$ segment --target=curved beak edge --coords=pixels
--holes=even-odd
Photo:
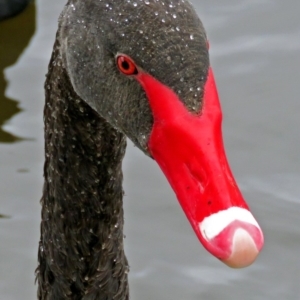
[[[262,231],[250,211],[246,209],[237,207],[232,207],[226,210],[221,211],[206,218],[202,221],[199,227],[200,231],[200,239],[205,248],[213,255],[220,259],[224,263],[230,267],[235,268],[242,268],[251,265],[256,259],[263,246],[264,240]]]

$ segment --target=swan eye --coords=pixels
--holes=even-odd
[[[125,75],[137,75],[138,73],[138,72],[137,68],[135,64],[132,60],[132,59],[127,56],[123,55],[118,55],[116,61],[117,61],[117,65],[120,71]]]

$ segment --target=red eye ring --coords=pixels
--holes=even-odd
[[[125,55],[118,55],[116,59],[117,65],[120,71],[125,75],[136,75],[138,74],[138,70],[136,66],[136,65],[131,58]]]

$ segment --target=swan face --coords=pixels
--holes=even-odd
[[[105,1],[74,1],[62,12],[60,34],[61,50],[65,65],[74,88],[78,95],[114,126],[124,133],[143,151],[149,155],[147,146],[153,123],[153,117],[145,92],[137,81],[120,73],[115,62],[118,53],[123,53],[132,58],[139,67],[173,90],[185,105],[189,111],[197,113],[201,108],[201,102],[209,65],[209,61],[206,35],[202,24],[194,10],[188,2],[156,1],[137,1],[135,5],[126,1],[114,1],[109,4]]]
[[[162,169],[174,191],[199,240],[209,252],[230,266],[235,267],[244,267],[252,263],[256,258],[263,245],[263,233],[252,215],[236,184],[227,161],[223,144],[221,128],[222,113],[212,70],[209,65],[208,44],[203,26],[190,4],[183,0],[175,4],[171,1],[138,1],[134,2],[116,1],[109,3],[105,1],[74,1],[69,2],[61,16],[59,38],[63,62],[76,93],[113,126],[128,136],[145,153],[152,156]],[[128,58],[127,64],[133,64],[133,72],[120,72],[119,57]]]

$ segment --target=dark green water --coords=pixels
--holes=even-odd
[[[0,142],[5,143],[11,143],[20,140],[20,137],[2,128],[4,124],[10,120],[15,115],[21,111],[19,103],[16,99],[12,99],[6,96],[5,93],[7,86],[7,81],[3,73],[6,68],[15,64],[22,53],[27,46],[35,31],[35,25],[36,13],[35,4],[31,3],[25,11],[17,17],[5,20],[0,23]]]

